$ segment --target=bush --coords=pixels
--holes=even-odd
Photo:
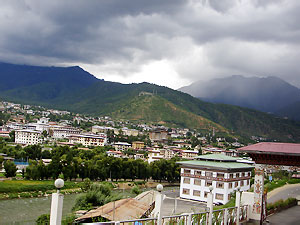
[[[138,186],[134,186],[131,190],[131,193],[134,194],[138,195],[139,194],[142,192]]]
[[[91,180],[89,178],[85,178],[81,184],[81,190],[84,192],[88,191],[90,189],[91,185]]]
[[[36,221],[36,224],[39,225],[49,225],[50,223],[50,214],[42,214],[41,217],[40,215]]]
[[[16,166],[12,161],[8,160],[4,162],[5,176],[8,177],[14,177],[16,176],[16,172],[17,170]]]
[[[8,197],[9,195],[9,198],[13,199],[11,198],[18,198],[19,197],[17,193],[9,193]]]
[[[25,193],[27,192],[23,193],[20,193],[20,197],[23,198],[27,198],[31,197],[31,193]]]

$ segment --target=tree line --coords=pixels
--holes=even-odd
[[[158,181],[165,181],[172,182],[179,181],[180,177],[180,169],[178,164],[176,163],[180,158],[175,158],[168,160],[163,159],[149,163],[139,159],[136,160],[131,158],[117,158],[106,155],[107,147],[98,147],[93,149],[83,150],[76,147],[60,146],[53,147],[52,151],[46,150],[42,151],[41,145],[34,145],[23,148],[15,147],[12,151],[11,147],[3,149],[9,150],[10,148],[11,152],[5,151],[9,156],[17,156],[29,159],[29,166],[23,172],[23,176],[27,179],[40,180],[51,179],[49,178],[55,179],[62,175],[65,180],[71,180],[79,178],[83,179],[88,178],[92,180],[98,180],[103,181],[110,180],[114,181],[123,180],[131,180],[133,181],[137,179],[147,180],[151,178]],[[52,160],[47,166],[41,159],[43,155]]]

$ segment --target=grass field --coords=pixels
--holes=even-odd
[[[41,181],[21,180],[6,180],[0,182],[0,193],[14,193],[27,192],[38,191],[47,192],[45,191],[56,189],[54,185],[54,181]],[[64,185],[63,189],[69,189],[79,187],[79,184],[74,182],[69,181],[65,181],[65,185]]]

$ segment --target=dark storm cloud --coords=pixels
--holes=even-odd
[[[0,10],[0,60],[9,62],[51,65],[70,64],[93,65],[99,68],[99,73],[110,73],[125,77],[130,77],[134,73],[141,70],[142,66],[157,61],[163,61],[169,64],[180,77],[193,81],[217,76],[237,74],[265,76],[270,75],[278,76],[300,85],[298,64],[296,59],[299,58],[300,24],[300,5],[299,1],[285,0],[270,1],[258,0],[158,0],[91,0],[39,1],[24,0],[22,1],[3,1]]]

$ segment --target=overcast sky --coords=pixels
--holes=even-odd
[[[47,1],[35,0],[0,0],[0,61],[20,64],[69,66],[77,64],[97,77],[103,79],[125,83],[140,82],[145,81],[174,88],[178,88],[198,80],[204,80],[236,74],[250,76],[277,76],[295,85],[300,87],[300,0],[157,0],[51,0]]]

